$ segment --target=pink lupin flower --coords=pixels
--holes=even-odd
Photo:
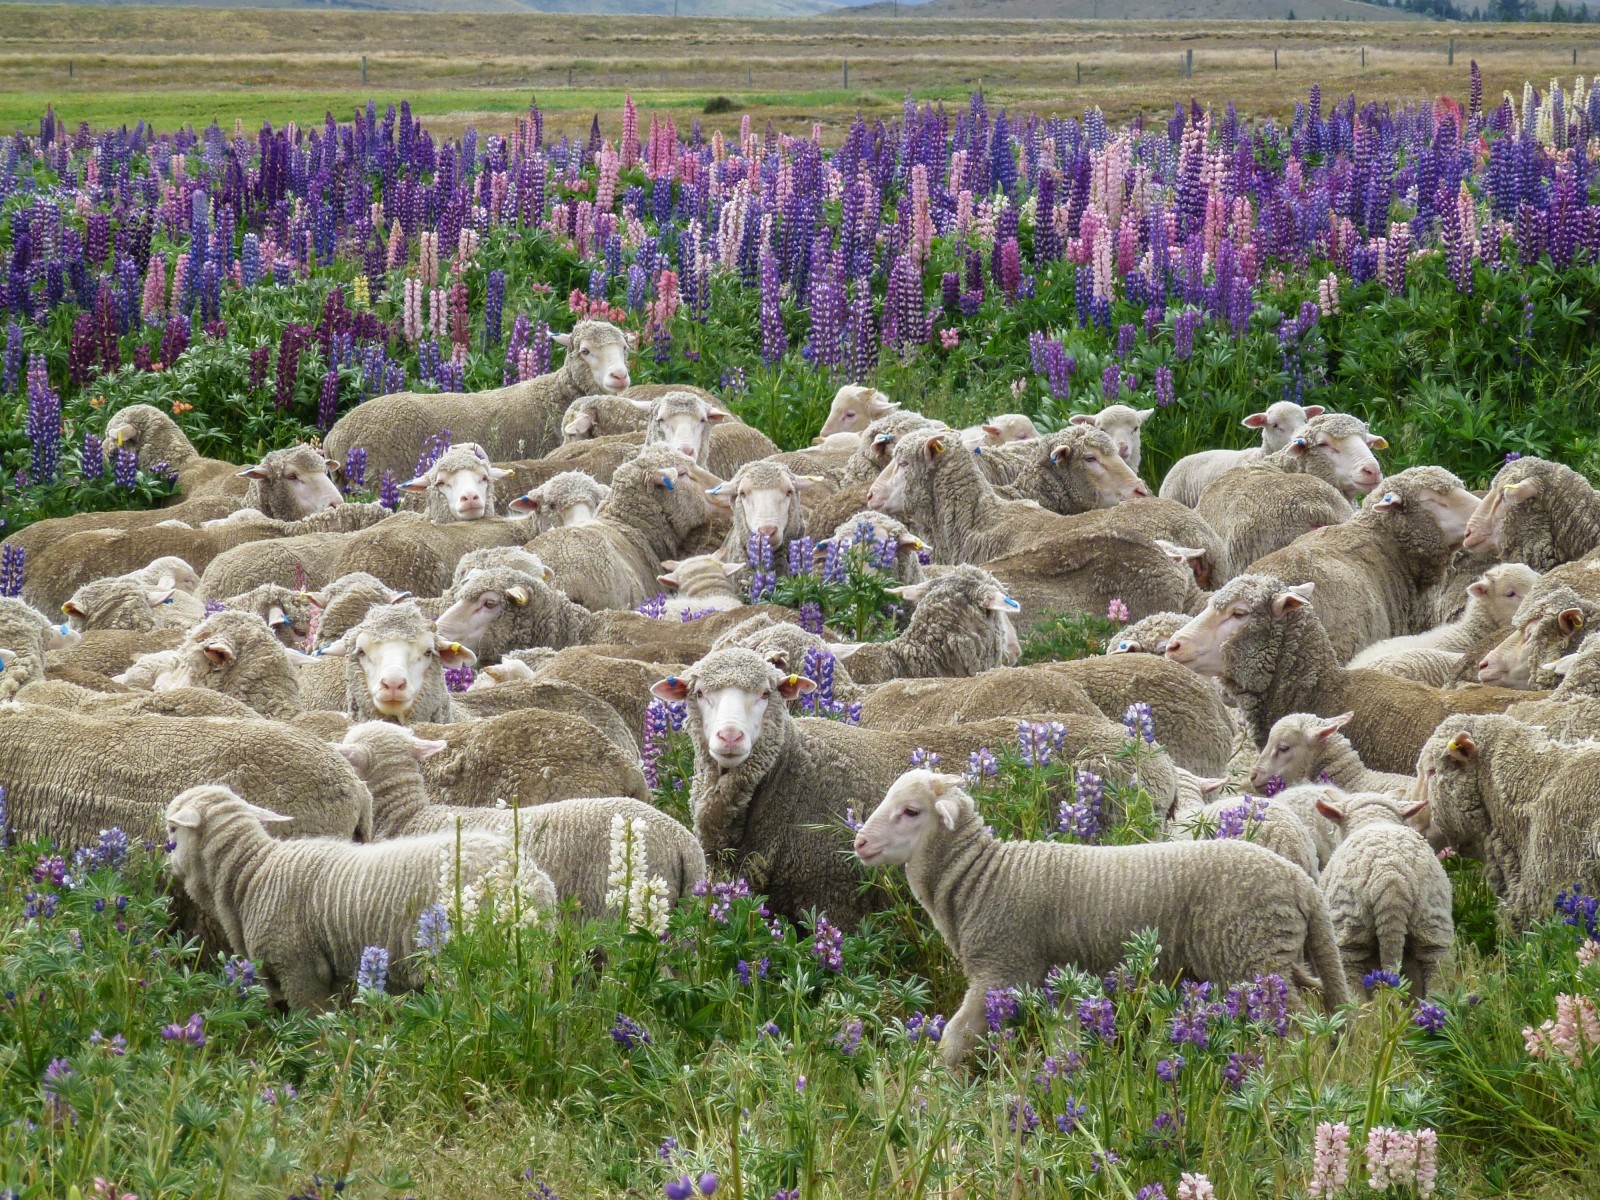
[[[1121,622],[1128,622],[1130,613],[1128,607],[1120,597],[1116,597],[1109,602],[1107,615],[1110,620]]]
[[[1205,1174],[1185,1172],[1181,1174],[1176,1193],[1176,1200],[1216,1200],[1216,1192]]]
[[[1318,1125],[1315,1135],[1315,1145],[1312,1177],[1308,1185],[1308,1193],[1314,1197],[1330,1195],[1344,1188],[1348,1184],[1350,1155],[1350,1130],[1345,1122],[1332,1123],[1323,1122]]]

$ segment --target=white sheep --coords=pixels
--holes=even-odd
[[[1137,409],[1121,404],[1111,404],[1095,414],[1078,414],[1070,417],[1070,423],[1076,425],[1091,425],[1109,435],[1115,444],[1119,455],[1137,472],[1141,459],[1141,426],[1155,413],[1155,409]]]
[[[541,531],[557,527],[585,525],[594,520],[600,507],[611,494],[611,487],[583,471],[564,471],[553,476],[540,486],[513,500],[508,507],[511,512],[530,515]]]
[[[676,593],[667,599],[661,619],[672,621],[682,620],[689,613],[703,613],[709,611],[728,611],[742,606],[744,602],[733,581],[748,566],[746,562],[725,562],[712,555],[700,555],[678,560],[663,560],[663,573],[657,577],[660,584]]]
[[[1260,430],[1262,446],[1238,450],[1216,449],[1197,452],[1181,458],[1169,469],[1160,486],[1158,495],[1195,508],[1207,487],[1227,471],[1283,450],[1292,438],[1311,418],[1321,415],[1325,410],[1321,405],[1301,406],[1291,401],[1277,401],[1261,412],[1251,414],[1242,420],[1243,427]]]
[[[1039,436],[1037,429],[1030,418],[1020,412],[995,415],[987,421],[961,430],[960,437],[963,445],[969,449],[980,447],[993,448],[1016,442],[1034,439]]]
[[[1496,630],[1509,625],[1520,604],[1540,577],[1538,572],[1522,563],[1502,563],[1491,567],[1468,586],[1466,606],[1460,618],[1422,633],[1391,638],[1367,646],[1349,661],[1348,667],[1384,669],[1404,651],[1433,650],[1460,653],[1472,650]]]
[[[427,496],[427,515],[430,521],[440,522],[477,520],[495,513],[494,482],[510,475],[510,471],[492,466],[484,449],[475,443],[457,442],[444,452],[425,472],[401,485],[406,492]]]
[[[1299,867],[1314,881],[1319,875],[1319,857],[1312,834],[1293,807],[1277,804],[1270,799],[1248,795],[1211,801],[1198,809],[1179,816],[1170,823],[1169,832],[1172,840],[1190,840],[1240,838],[1260,845]]]
[[[346,711],[359,720],[384,718],[408,724],[420,722],[448,723],[469,718],[452,703],[444,678],[444,668],[474,665],[477,657],[466,647],[443,639],[413,601],[372,608],[360,622],[318,653],[328,657],[345,657]]]
[[[1275,777],[1289,786],[1321,781],[1351,792],[1386,792],[1403,796],[1413,787],[1413,776],[1371,770],[1364,765],[1359,753],[1342,731],[1355,718],[1353,710],[1326,719],[1311,713],[1291,713],[1274,722],[1248,779],[1253,788],[1266,789]]]
[[[910,888],[960,963],[968,983],[963,1001],[944,1032],[941,1050],[947,1063],[960,1063],[982,1028],[989,989],[1042,984],[1050,968],[1067,963],[1100,975],[1120,963],[1128,940],[1142,929],[1154,929],[1162,949],[1161,972],[1224,983],[1276,972],[1295,996],[1305,987],[1318,987],[1330,1011],[1348,999],[1328,911],[1318,888],[1304,872],[1263,848],[1236,839],[1115,846],[998,841],[990,834],[959,777],[912,769],[898,778],[855,837],[855,853],[865,865],[904,864]]]
[[[883,393],[867,386],[857,385],[844,385],[838,389],[831,403],[829,413],[819,431],[819,437],[827,438],[836,433],[865,431],[869,424],[898,410],[900,406]]]

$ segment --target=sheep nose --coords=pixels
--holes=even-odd
[[[620,390],[629,387],[630,375],[625,369],[614,369],[608,373],[607,382]]]
[[[1118,450],[1119,456],[1125,460],[1129,459],[1131,452],[1131,448],[1126,445],[1119,445]]]
[[[1481,682],[1490,682],[1494,678],[1498,676],[1498,672],[1495,666],[1490,659],[1486,658],[1478,664],[1477,672]]]
[[[767,523],[756,526],[756,532],[762,536],[771,539],[775,539],[779,532],[778,526],[774,523]]]
[[[335,494],[330,501],[330,507],[336,508],[342,505],[344,501],[341,495]]]
[[[1133,487],[1131,491],[1132,498],[1148,498],[1151,494],[1150,489],[1143,482],[1138,482]]]
[[[380,692],[387,693],[402,693],[406,688],[407,684],[405,679],[386,678],[380,679],[378,686]]]
[[[480,507],[482,503],[481,497],[476,493],[469,492],[462,494],[459,498],[459,505],[464,508]]]
[[[1357,472],[1357,481],[1367,484],[1375,484],[1382,477],[1378,468],[1370,464],[1362,466]]]
[[[866,849],[868,845],[868,841],[864,834],[858,834],[853,843],[854,849],[858,854]]]
[[[676,447],[679,453],[687,457],[692,458],[696,458],[696,450],[693,446],[686,444],[680,444]]]
[[[1187,649],[1186,643],[1174,638],[1167,643],[1165,650],[1165,656],[1174,660],[1181,661],[1183,655]]]
[[[881,498],[874,488],[869,488],[866,498],[867,507],[875,511],[881,509]]]
[[[1484,537],[1479,531],[1469,528],[1466,533],[1463,539],[1463,547],[1469,550],[1475,549],[1484,542]]]
[[[744,743],[746,735],[743,730],[735,728],[726,728],[717,731],[716,740],[720,746],[729,750],[737,749]]]

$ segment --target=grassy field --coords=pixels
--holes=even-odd
[[[596,111],[614,122],[624,90],[686,124],[713,95],[727,95],[736,107],[704,125],[734,130],[744,112],[787,129],[807,129],[815,120],[834,132],[855,112],[887,117],[905,98],[957,100],[980,85],[992,101],[1043,113],[1074,113],[1098,103],[1112,119],[1166,111],[1178,100],[1231,101],[1248,114],[1284,116],[1315,81],[1330,95],[1350,89],[1369,99],[1410,99],[1459,90],[1468,58],[1481,63],[1488,96],[1534,79],[1600,72],[1600,51],[1574,26],[1469,26],[1416,22],[1098,22],[853,18],[765,21],[540,15],[373,13],[319,10],[39,7],[6,4],[0,45],[0,129],[31,127],[49,102],[68,123],[118,124],[143,118],[164,129],[186,122],[319,120],[327,110],[342,116],[371,96],[381,104],[407,98],[436,132],[504,129],[534,94],[557,131],[582,131]],[[1194,52],[1193,77],[1182,74],[1187,51]]]

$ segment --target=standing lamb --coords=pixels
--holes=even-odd
[[[1170,840],[1195,840],[1238,838],[1254,842],[1300,868],[1313,880],[1318,880],[1320,871],[1318,852],[1312,834],[1293,807],[1276,803],[1271,799],[1247,795],[1207,801],[1198,807],[1174,815],[1167,825]]]
[[[1285,400],[1276,402],[1262,412],[1250,414],[1240,422],[1244,427],[1260,431],[1262,445],[1241,450],[1217,449],[1197,452],[1181,458],[1169,469],[1160,486],[1159,496],[1194,508],[1207,487],[1227,471],[1283,450],[1310,419],[1322,415],[1325,410],[1321,405],[1303,406]]]
[[[1410,996],[1418,1001],[1427,995],[1438,967],[1453,943],[1452,890],[1448,876],[1423,835],[1406,824],[1427,808],[1426,802],[1408,803],[1384,793],[1357,793],[1346,796],[1330,790],[1327,799],[1318,802],[1318,810],[1340,830],[1342,838],[1320,879],[1351,992],[1360,995],[1365,974],[1379,970],[1399,971],[1410,985]]]
[[[1051,968],[1067,963],[1099,976],[1122,962],[1127,941],[1141,929],[1155,929],[1162,949],[1161,972],[1224,984],[1268,973],[1279,974],[1297,998],[1302,988],[1318,988],[1329,1011],[1348,1001],[1326,904],[1306,873],[1264,848],[1235,839],[1112,847],[996,841],[957,776],[914,770],[898,778],[855,837],[855,855],[868,866],[904,864],[909,886],[960,963],[968,985],[961,1005],[944,1030],[940,1052],[951,1066],[962,1062],[983,1030],[986,995],[992,989],[1042,984]]]
[[[1496,475],[1489,490],[1471,519],[1464,546],[1475,554],[1491,555],[1505,561],[1520,561],[1544,573],[1561,564],[1581,558],[1600,546],[1600,495],[1585,477],[1561,464],[1527,456],[1506,465]]]
[[[1328,719],[1307,713],[1288,714],[1274,723],[1248,779],[1252,788],[1267,789],[1274,779],[1287,786],[1323,781],[1348,792],[1386,792],[1398,795],[1408,794],[1415,782],[1411,775],[1374,771],[1367,768],[1343,731],[1355,716],[1348,711]]]

